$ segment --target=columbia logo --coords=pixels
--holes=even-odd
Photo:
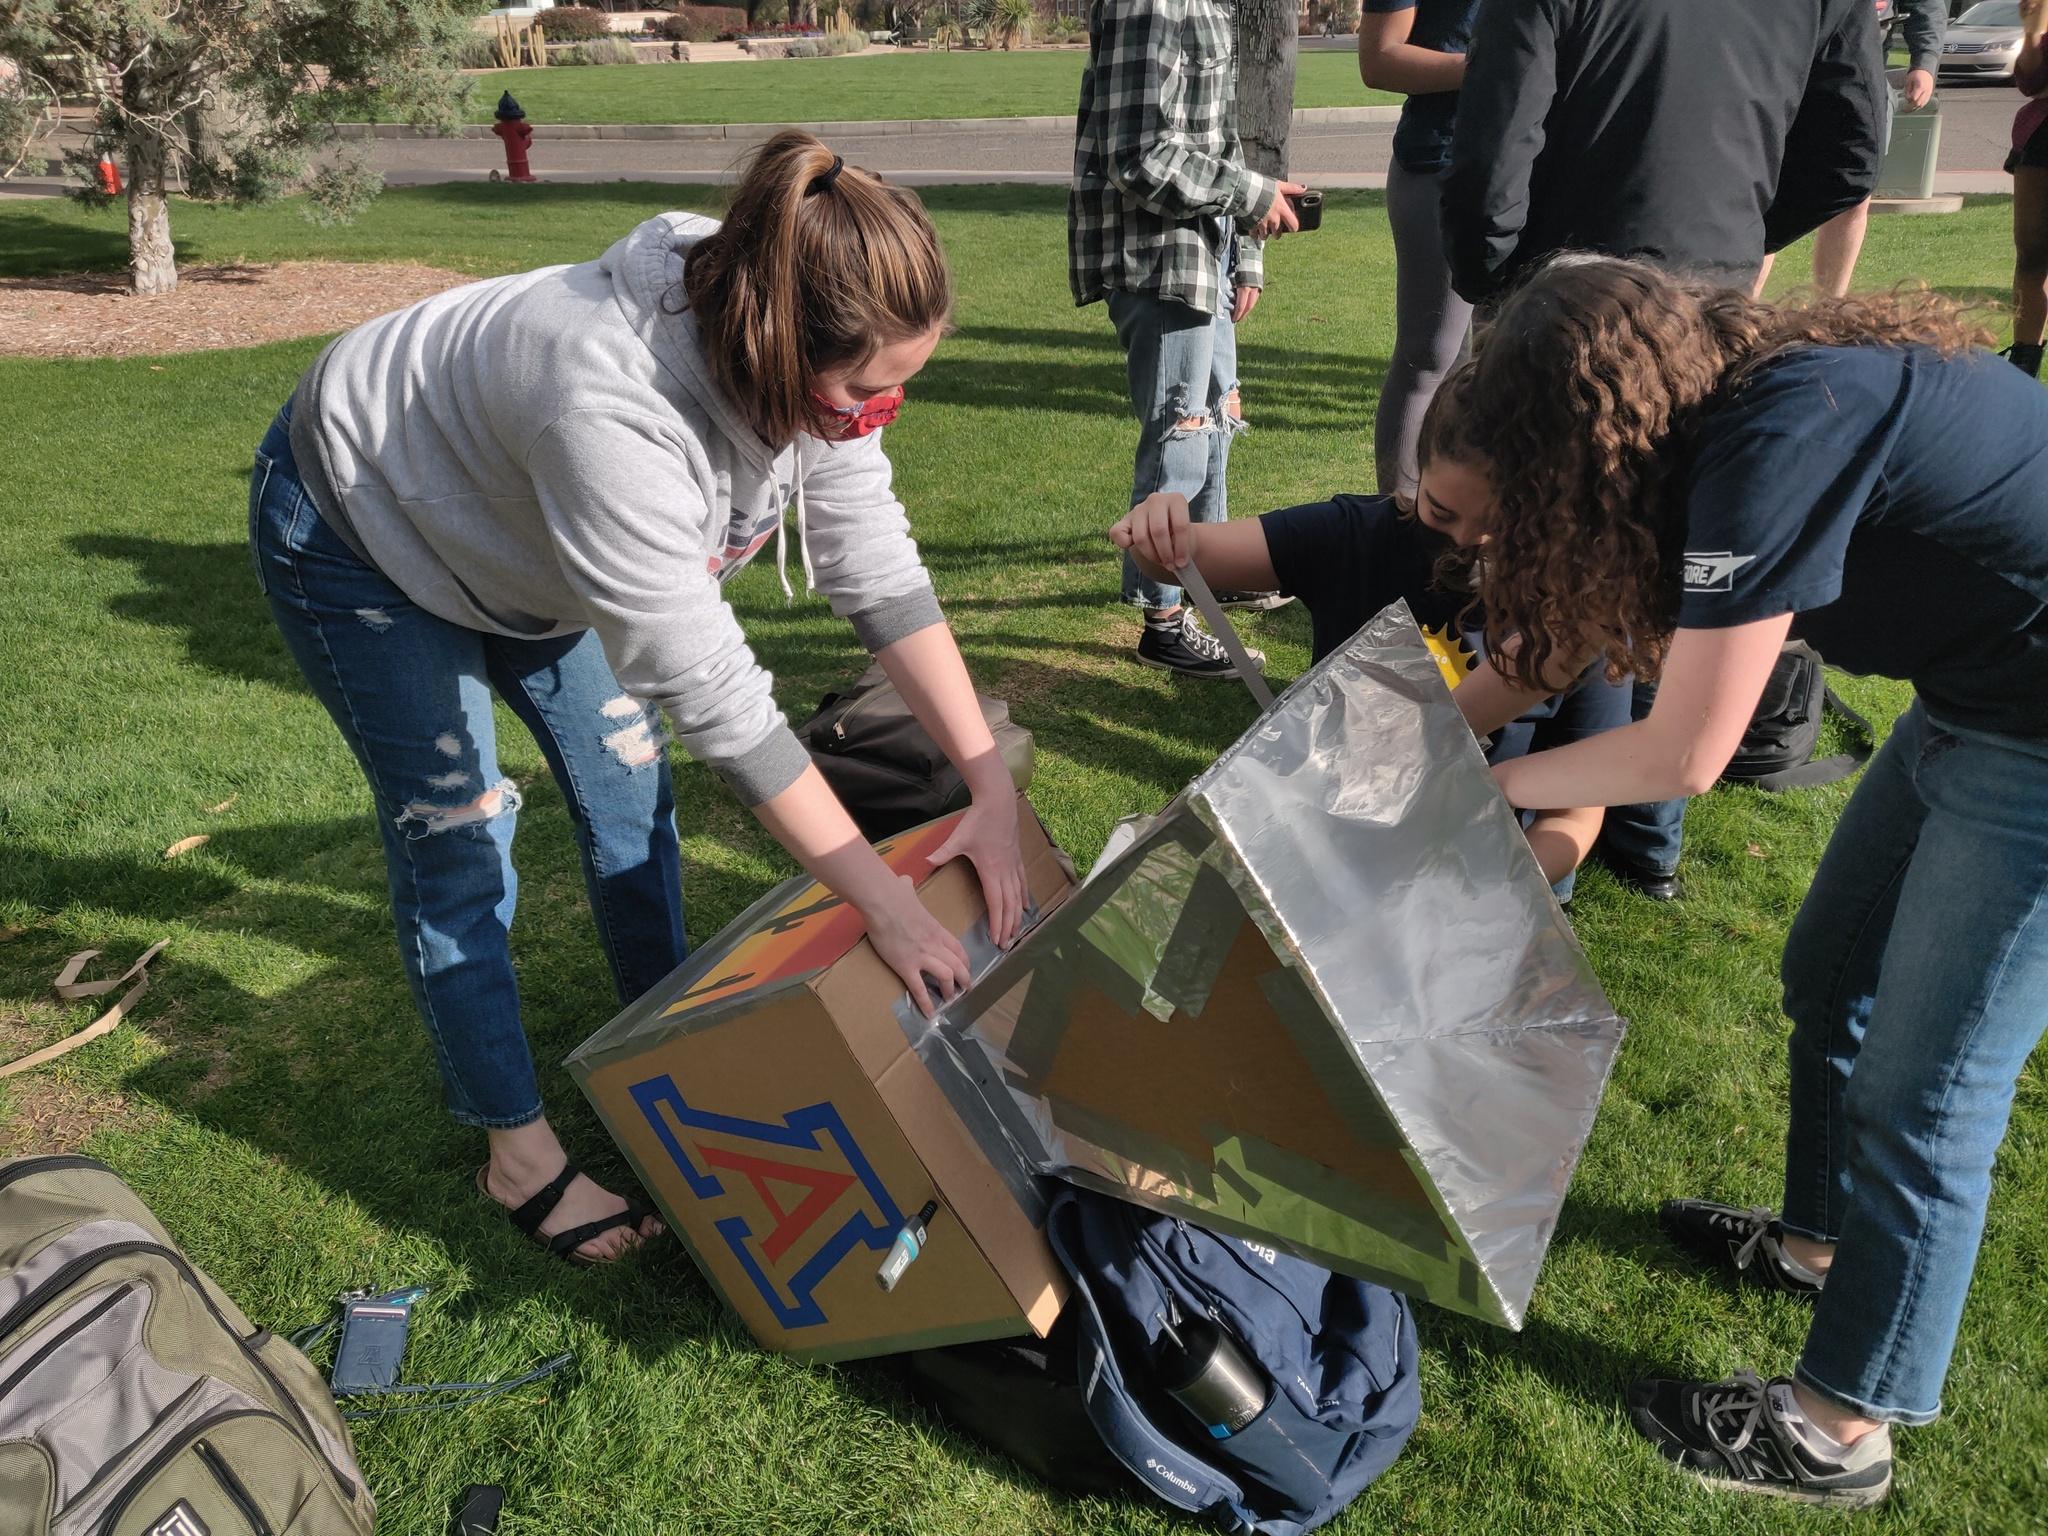
[[[1198,1496],[1198,1490],[1194,1484],[1154,1458],[1148,1458],[1145,1464],[1147,1469],[1165,1481],[1191,1496]]]
[[[1255,1243],[1245,1239],[1240,1239],[1242,1246],[1251,1254],[1270,1266],[1276,1265],[1278,1254],[1275,1248]]]

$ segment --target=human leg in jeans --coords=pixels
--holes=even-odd
[[[1133,506],[1156,493],[1175,493],[1187,499],[1191,522],[1221,522],[1227,515],[1227,469],[1230,441],[1241,427],[1234,326],[1228,314],[1211,316],[1181,303],[1144,294],[1116,293],[1109,297],[1109,310],[1126,357],[1128,386],[1140,429],[1131,496]],[[1122,600],[1144,608],[1148,628],[1139,648],[1140,661],[1197,676],[1235,676],[1235,668],[1219,644],[1184,611],[1179,587],[1149,579],[1126,552],[1122,580]]]
[[[1918,703],[1900,720],[1847,807],[1787,942],[1785,1006],[1794,1023],[1784,1216],[1762,1234],[1817,1281],[1813,1322],[1789,1393],[1803,1422],[1847,1448],[1885,1425],[1921,1425],[1935,1418],[1981,1236],[1994,1157],[2005,1132],[2018,1076],[2048,1023],[2048,759],[2041,746],[1953,736],[1930,723]]]
[[[523,642],[464,629],[427,613],[358,557],[321,521],[301,485],[282,415],[257,453],[249,527],[259,580],[290,651],[352,749],[371,788],[385,853],[400,957],[436,1056],[451,1114],[486,1131],[491,1148],[486,1187],[502,1204],[518,1205],[553,1181],[567,1160],[546,1121],[523,1028],[508,943],[518,885],[509,854],[521,797],[497,766],[492,701],[495,688],[534,730],[572,809],[598,929],[622,1002],[679,963],[683,955],[681,892],[667,763],[652,722],[618,687],[591,635]],[[547,1236],[600,1221],[626,1208],[626,1202],[579,1177],[540,1228]],[[632,1231],[616,1228],[581,1245],[583,1257],[609,1257],[634,1240]]]
[[[1386,205],[1394,239],[1396,262],[1396,340],[1377,408],[1375,431],[1377,486],[1381,494],[1413,495],[1417,482],[1417,449],[1423,417],[1444,376],[1459,362],[1471,330],[1472,307],[1453,292],[1439,222],[1440,175],[1409,172],[1394,162],[1387,174]]]
[[[1630,887],[1656,900],[1670,900],[1681,894],[1676,876],[1681,854],[1686,800],[1679,799],[1609,808],[1600,838],[1599,853],[1618,878]],[[1634,684],[1631,713],[1637,722],[1646,718],[1655,700],[1655,685]]]

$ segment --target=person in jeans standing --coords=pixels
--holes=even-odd
[[[1090,54],[1082,82],[1068,211],[1070,284],[1077,306],[1105,300],[1126,360],[1128,389],[1140,425],[1130,503],[1164,491],[1185,496],[1198,523],[1227,518],[1226,476],[1231,440],[1242,425],[1234,328],[1252,314],[1264,286],[1261,242],[1299,224],[1287,197],[1306,189],[1247,169],[1236,125],[1236,13],[1228,0],[1098,0],[1090,14]],[[1123,565],[1122,600],[1145,611],[1137,658],[1143,664],[1197,677],[1235,677],[1236,669],[1222,646],[1182,604],[1180,588],[1146,575],[1127,553]],[[1275,594],[1225,593],[1218,599],[1236,606],[1276,607]]]
[[[1470,371],[1454,375],[1466,458],[1487,470],[1462,506],[1425,505],[1423,519],[1483,555],[1479,583],[1489,648],[1524,686],[1544,687],[1596,658],[1661,679],[1657,703],[1643,722],[1495,768],[1503,796],[1521,810],[1640,800],[1710,785],[1741,740],[1787,636],[1807,640],[1851,671],[1909,681],[1915,694],[1847,801],[1787,937],[1782,966],[1791,1083],[1782,1208],[1775,1214],[1696,1198],[1666,1202],[1659,1220],[1676,1244],[1742,1284],[1810,1299],[1813,1314],[1796,1367],[1777,1378],[1647,1379],[1630,1391],[1631,1421],[1667,1458],[1717,1489],[1855,1507],[1881,1501],[1892,1486],[1893,1426],[1925,1425],[1938,1415],[2019,1076],[2048,1024],[2048,503],[2048,393],[1993,356],[1951,305],[1935,296],[1867,295],[1781,310],[1632,261],[1554,262],[1521,287],[1482,333]],[[1985,1440],[1984,1455],[2035,1455],[2031,1446]]]
[[[456,1121],[484,1131],[490,1153],[475,1183],[552,1255],[581,1262],[608,1260],[659,1230],[652,1216],[580,1175],[548,1125],[524,1028],[509,943],[517,886],[511,854],[520,794],[497,766],[494,694],[531,730],[568,805],[600,938],[622,1006],[681,964],[687,951],[667,731],[720,776],[795,859],[863,916],[868,937],[926,1013],[968,981],[965,950],[866,843],[781,715],[721,588],[770,541],[781,560],[792,493],[805,565],[972,787],[973,803],[935,863],[964,854],[978,871],[999,944],[1016,933],[1025,893],[1014,792],[895,496],[879,434],[945,330],[952,288],[935,232],[916,198],[844,163],[810,135],[787,131],[766,142],[746,170],[723,223],[679,212],[648,219],[595,260],[469,284],[355,328],[321,353],[257,450],[249,530],[259,582],[289,650],[363,769],[383,838],[399,953]]]
[[[1396,340],[1377,408],[1375,436],[1377,486],[1380,494],[1412,498],[1417,485],[1417,445],[1423,418],[1442,379],[1462,355],[1471,328],[1472,306],[1453,291],[1440,231],[1440,180],[1449,163],[1459,87],[1465,76],[1465,54],[1479,0],[1365,0],[1359,31],[1359,70],[1365,86],[1408,94],[1394,136],[1386,187],[1386,205],[1394,239],[1396,263]]]

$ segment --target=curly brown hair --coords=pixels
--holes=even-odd
[[[1521,685],[1541,689],[1598,655],[1611,676],[1658,677],[1676,620],[1685,519],[1683,467],[1691,428],[1763,363],[1789,349],[1807,345],[1920,346],[1951,355],[1990,340],[1954,303],[1929,291],[1898,291],[1777,306],[1626,260],[1569,255],[1546,264],[1508,300],[1477,338],[1474,357],[1447,381],[1423,433],[1432,450],[1485,469],[1497,494],[1497,514],[1475,573],[1489,651]]]

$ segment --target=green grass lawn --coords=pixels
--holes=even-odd
[[[1071,115],[1076,109],[1085,51],[1068,50],[1004,53],[979,50],[715,64],[563,67],[494,72],[474,76],[467,114],[471,122],[489,123],[500,92],[510,88],[535,123],[743,123]],[[1366,89],[1359,80],[1354,53],[1318,51],[1299,55],[1296,106],[1321,107],[1400,102],[1400,96]]]
[[[0,1149],[83,1144],[127,1175],[199,1261],[261,1322],[292,1327],[353,1285],[430,1284],[406,1366],[416,1381],[501,1375],[573,1347],[579,1374],[454,1413],[365,1425],[358,1444],[392,1536],[439,1536],[462,1483],[507,1485],[506,1533],[907,1531],[989,1536],[1186,1530],[1131,1503],[1064,1500],[913,1410],[882,1367],[807,1368],[758,1351],[670,1243],[610,1271],[575,1272],[532,1253],[468,1187],[482,1144],[441,1117],[432,1062],[391,949],[380,848],[354,764],[273,633],[243,550],[250,451],[318,341],[237,352],[105,362],[0,362],[0,742],[0,1055],[43,1044],[91,1015],[48,1002],[47,982],[72,950],[103,946],[121,963],[159,936],[172,940],[133,1023],[48,1069],[0,1085]],[[1626,1428],[1619,1394],[1638,1373],[1789,1367],[1804,1315],[1789,1299],[1743,1295],[1687,1269],[1656,1234],[1654,1203],[1673,1194],[1776,1199],[1786,1079],[1775,969],[1781,941],[1846,789],[1773,797],[1721,790],[1694,807],[1683,904],[1654,908],[1589,871],[1572,916],[1618,1008],[1634,1021],[1524,1333],[1516,1335],[1421,1308],[1425,1417],[1407,1455],[1332,1529],[1346,1533],[1762,1533],[1848,1530],[1834,1518],[1712,1497],[1672,1474]],[[1136,633],[1100,532],[1124,504],[1132,435],[1106,316],[1067,303],[1059,191],[984,187],[927,193],[960,276],[959,330],[917,382],[889,445],[921,540],[973,671],[1039,738],[1037,806],[1084,868],[1119,815],[1156,809],[1248,723],[1240,688],[1181,684],[1127,663]],[[1859,1532],[1990,1533],[2040,1529],[2048,1438],[2048,1093],[2034,1070],[2023,1081],[1942,1424],[1903,1435],[1898,1492]],[[1271,290],[1241,340],[1248,434],[1232,466],[1239,514],[1371,484],[1370,415],[1391,339],[1391,244],[1378,196],[1333,193],[1324,230],[1270,253]],[[411,256],[481,273],[592,256],[637,219],[699,192],[622,185],[393,191],[356,227],[316,231],[292,209],[175,211],[184,259]],[[558,1062],[613,1012],[560,797],[523,732],[502,717],[505,769],[525,785],[517,948],[529,1034],[565,1139],[603,1175],[622,1171]],[[704,940],[790,866],[703,769],[676,766],[694,939]],[[1874,220],[1863,275],[1876,284],[1917,276],[1974,299],[2005,288],[2009,205],[1983,198],[1957,218]],[[850,633],[815,601],[784,608],[771,571],[753,569],[733,594],[786,707],[798,713],[862,666]],[[121,263],[120,221],[55,203],[0,204],[0,274]],[[1306,662],[1305,616],[1285,610],[1250,625],[1284,675]],[[1851,702],[1888,722],[1905,690],[1845,679]],[[168,864],[160,851],[196,831],[211,843]]]

